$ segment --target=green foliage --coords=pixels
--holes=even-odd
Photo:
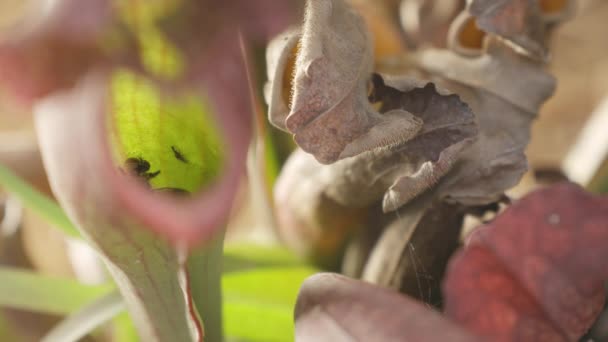
[[[303,280],[317,271],[307,266],[290,252],[283,248],[239,244],[241,245],[227,245],[225,253],[225,271],[222,279],[223,299],[223,315],[224,333],[227,341],[269,342],[274,341],[293,341],[294,337],[293,322],[293,309],[300,286]],[[114,330],[117,342],[134,342],[138,340],[128,315],[123,313],[114,320]]]
[[[137,1],[132,1],[116,0],[115,7],[125,25],[131,32],[141,48],[141,62],[148,72],[165,79],[174,79],[183,75],[184,69],[184,62],[180,51],[176,48],[170,42],[157,27],[157,21],[174,10],[179,1],[173,0]]]
[[[32,272],[6,267],[0,267],[0,306],[42,313],[61,314],[69,314],[100,297],[109,293],[114,288],[110,285],[102,285],[92,286],[82,284],[75,280],[44,276]]]
[[[115,342],[138,342],[138,336],[136,330],[132,321],[127,312],[123,312],[116,316],[113,322],[113,335],[115,339]]]
[[[266,269],[280,267],[278,268],[298,267],[304,265],[303,261],[287,249],[280,247],[275,247],[263,246],[252,244],[230,244],[225,247],[224,254],[224,273],[228,274],[239,271],[262,268]]]
[[[54,342],[79,341],[123,311],[125,305],[122,297],[118,290],[116,290],[108,294],[101,296],[91,303],[84,306],[67,317],[51,329],[42,340],[45,342]]]
[[[64,233],[72,237],[80,237],[79,233],[64,212],[56,202],[41,193],[19,177],[6,167],[0,164],[0,186],[17,197],[24,205],[36,213],[41,217],[54,226],[58,228]]]
[[[150,172],[162,171],[149,182],[155,188],[169,187],[183,189],[193,192],[213,180],[220,170],[223,157],[221,153],[221,140],[205,102],[201,100],[201,94],[191,93],[166,98],[148,81],[131,73],[125,71],[114,74],[112,89],[114,102],[114,114],[115,139],[122,160],[129,158],[143,158],[151,164]],[[186,162],[176,158],[176,151],[182,155]]]
[[[294,341],[294,331],[293,312],[299,289],[305,279],[318,271],[304,264],[294,265],[289,267],[271,266],[266,260],[262,262],[267,266],[246,270],[226,273],[222,279],[224,304],[224,323],[225,335],[229,340],[248,341]],[[287,263],[285,259],[275,259],[273,263],[278,264]]]
[[[171,187],[195,192],[215,179],[220,172],[225,157],[222,153],[222,139],[210,114],[211,110],[199,90],[163,96],[158,87],[148,80],[125,70],[113,74],[111,91],[112,99],[111,135],[117,164],[124,168],[126,158],[142,158],[150,163],[150,172],[162,171],[149,182],[153,188]],[[223,299],[223,324],[227,340],[252,341],[293,341],[293,308],[301,282],[315,271],[285,249],[243,245],[227,247],[224,256],[225,271],[222,279]],[[104,297],[112,290],[112,286],[86,286],[73,280],[45,277],[34,273],[10,269],[0,269],[0,306],[12,307],[30,311],[68,315]],[[155,4],[140,5],[131,2],[121,10],[125,23],[134,33],[142,49],[142,64],[154,75],[167,79],[175,78],[184,71],[180,53],[165,38],[155,26],[156,17],[173,9],[170,1],[162,1]],[[71,236],[80,236],[60,207],[0,165],[0,185],[17,195],[25,205]],[[138,341],[132,323],[126,312],[114,318],[113,324],[116,340],[120,342]],[[273,182],[279,166],[268,134],[265,149],[266,176],[269,184]],[[200,261],[219,264],[215,257]],[[176,150],[187,162],[176,158]]]
[[[304,279],[317,271],[306,265],[290,252],[282,248],[274,247],[263,247],[251,245],[239,245],[237,246],[227,246],[225,254],[225,265],[226,270],[222,282],[224,305],[224,322],[225,334],[229,340],[244,341],[293,341],[294,337],[293,322],[293,310],[300,286]]]

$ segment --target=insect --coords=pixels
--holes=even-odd
[[[150,188],[149,180],[159,175],[162,172],[159,170],[155,172],[149,172],[150,168],[150,163],[146,160],[140,157],[134,157],[128,158],[125,162],[125,166],[130,174],[144,180],[146,185]],[[182,196],[191,194],[186,190],[181,189],[177,188],[165,187],[163,188],[153,189],[154,191],[164,193],[168,193],[174,195]]]
[[[155,172],[149,172],[150,167],[150,163],[146,160],[140,157],[132,157],[125,160],[125,165],[127,169],[130,174],[136,176],[145,180],[146,182],[155,177],[159,175],[162,172],[159,170]]]
[[[184,163],[188,163],[189,162],[186,158],[178,148],[174,146],[171,146],[171,148],[176,159]]]
[[[164,193],[168,193],[172,195],[176,195],[180,197],[189,195],[191,193],[188,191],[183,189],[166,187],[164,188],[153,189],[157,192]]]

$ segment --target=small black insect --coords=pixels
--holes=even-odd
[[[125,165],[129,173],[133,175],[141,178],[147,181],[159,175],[161,171],[159,170],[155,172],[148,172],[150,168],[150,163],[144,159],[140,157],[133,157],[129,158],[125,161]]]
[[[150,187],[149,180],[159,175],[161,171],[159,170],[155,172],[149,172],[150,167],[150,163],[144,159],[140,157],[133,157],[126,159],[125,164],[126,168],[130,174],[143,180],[148,187]],[[164,188],[154,189],[154,191],[163,193],[167,193],[172,195],[176,195],[182,197],[191,194],[187,191],[182,189],[176,188],[166,187]]]
[[[171,146],[171,148],[176,159],[184,163],[189,163],[189,162],[177,147],[173,146]]]
[[[155,189],[155,191],[163,193],[168,193],[174,195],[180,196],[181,197],[185,196],[190,195],[190,192],[186,190],[183,189],[166,187],[164,188]]]

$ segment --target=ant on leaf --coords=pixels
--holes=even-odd
[[[146,185],[150,187],[149,180],[159,175],[162,172],[159,170],[155,172],[149,172],[150,168],[150,163],[146,160],[140,157],[132,157],[125,160],[125,165],[127,169],[130,174],[144,180]],[[164,188],[154,189],[154,191],[173,194],[178,195],[186,195],[190,193],[185,190],[177,188],[165,187]]]
[[[125,165],[129,173],[133,175],[148,181],[153,178],[159,175],[161,171],[159,170],[155,172],[148,172],[150,168],[150,163],[144,159],[140,157],[133,157],[129,158],[125,161]]]

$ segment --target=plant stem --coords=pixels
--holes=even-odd
[[[187,267],[190,279],[191,294],[194,300],[195,305],[199,313],[204,324],[204,342],[220,342],[223,340],[222,317],[222,301],[221,286],[222,260],[224,236],[225,229],[222,232],[206,245],[193,251],[189,257]]]

